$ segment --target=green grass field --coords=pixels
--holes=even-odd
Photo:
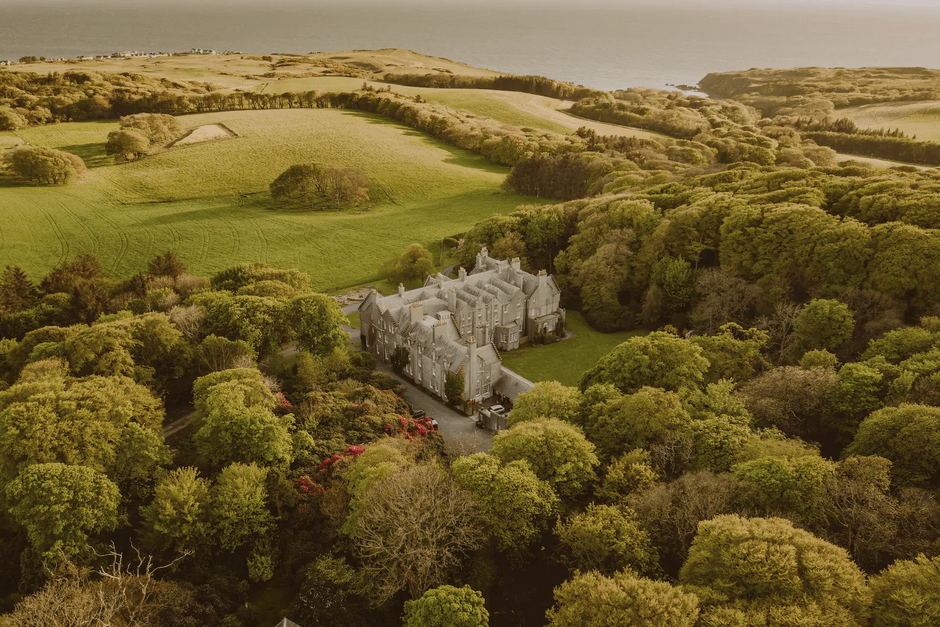
[[[576,337],[552,344],[522,348],[501,353],[503,365],[534,382],[555,380],[570,386],[577,386],[582,373],[595,366],[598,360],[628,338],[644,334],[646,331],[634,331],[610,333],[602,333],[593,329],[589,326],[580,312],[568,310],[566,318],[566,329]]]
[[[633,128],[581,119],[564,112],[565,104],[561,101],[546,97],[519,92],[470,89],[441,89],[405,86],[345,77],[309,77],[283,79],[271,82],[257,89],[261,91],[273,93],[304,92],[312,90],[320,92],[341,91],[352,91],[360,88],[364,82],[376,88],[390,87],[395,92],[410,96],[421,95],[426,101],[439,103],[454,109],[463,110],[480,117],[493,119],[506,124],[522,127],[529,127],[567,135],[583,125],[603,135],[632,136],[644,138],[656,138],[657,134]]]
[[[416,241],[430,247],[445,236],[463,231],[490,215],[511,212],[517,205],[531,203],[534,199],[507,194],[499,188],[508,171],[474,155],[446,145],[426,135],[367,114],[334,110],[292,110],[200,114],[180,117],[185,128],[223,122],[240,136],[167,151],[130,164],[114,165],[102,152],[107,133],[118,126],[112,122],[76,123],[25,129],[16,134],[24,141],[79,153],[90,167],[83,181],[62,187],[24,187],[0,178],[0,205],[5,217],[0,223],[0,265],[19,264],[34,278],[81,252],[94,252],[113,276],[126,277],[144,268],[147,260],[168,249],[175,250],[194,274],[207,275],[240,262],[261,261],[281,267],[295,267],[310,274],[315,288],[324,291],[374,280],[378,267]],[[270,181],[291,164],[312,161],[361,168],[373,183],[372,210],[319,211],[279,210],[266,191]],[[12,133],[3,133],[0,142],[14,142]]]
[[[940,142],[940,102],[932,101],[928,102],[895,103],[861,106],[837,111],[837,115],[849,118],[861,127],[879,129],[883,128],[892,129],[899,129],[909,136],[916,136],[917,140]]]

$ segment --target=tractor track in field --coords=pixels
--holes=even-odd
[[[92,243],[92,254],[97,256],[101,248],[101,241],[99,236],[94,231],[94,230],[87,226],[82,218],[78,216],[74,210],[69,208],[67,204],[57,199],[56,203],[63,213],[66,214],[73,219],[86,234]]]
[[[129,238],[123,228],[119,227],[117,223],[109,217],[107,217],[103,211],[95,211],[99,218],[110,226],[113,231],[118,235],[120,242],[120,249],[116,257],[108,271],[113,275],[117,275],[116,271],[124,257],[125,257],[129,248]]]
[[[69,245],[68,241],[64,236],[60,228],[47,208],[37,205],[37,207],[49,223],[51,228],[60,244],[60,253],[58,262],[54,265],[60,266],[65,263],[69,256]]]

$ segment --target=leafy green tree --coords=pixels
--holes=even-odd
[[[732,470],[733,475],[745,484],[754,487],[751,503],[760,512],[766,514],[794,514],[802,524],[811,528],[821,529],[825,527],[825,497],[835,482],[835,464],[816,456],[802,456],[793,458],[779,457],[766,457],[738,464]]]
[[[83,160],[76,155],[70,153],[43,147],[20,146],[15,148],[9,158],[12,171],[16,175],[33,183],[46,185],[67,183],[81,177],[87,170]]]
[[[120,495],[118,488],[103,475],[88,467],[55,463],[39,463],[27,467],[16,479],[6,486],[6,500],[13,519],[24,527],[31,544],[40,553],[53,559],[59,549],[68,557],[85,554],[90,535],[115,529],[119,525],[118,510]]]
[[[519,423],[539,418],[553,418],[575,424],[579,422],[578,415],[580,411],[581,393],[577,388],[565,386],[556,381],[543,381],[537,383],[529,390],[521,394],[514,403],[507,420],[509,428]]]
[[[271,530],[275,521],[266,506],[267,491],[266,486],[267,470],[256,465],[231,464],[223,469],[209,491],[209,501],[208,514],[212,542],[226,552],[231,552],[249,542],[264,538]]]
[[[259,392],[244,382],[230,381],[212,386],[207,392],[202,406],[206,409],[197,416],[197,430],[193,437],[197,449],[213,465],[222,466],[235,462],[260,464],[264,466],[286,466],[292,460],[292,444],[289,427],[292,423],[292,416],[277,417],[266,402],[260,403],[253,401]]]
[[[884,405],[883,399],[886,394],[885,372],[874,363],[862,363],[847,363],[839,369],[836,385],[830,396],[830,411],[825,414],[824,422],[840,449],[850,443],[863,420]]]
[[[869,624],[872,627],[929,627],[940,623],[940,557],[929,558],[922,554],[913,560],[898,561],[870,580],[872,595]]]
[[[652,573],[658,570],[658,557],[646,531],[640,527],[632,510],[608,505],[596,505],[591,503],[585,511],[571,516],[567,522],[558,522],[555,532],[562,546],[560,553],[561,559],[572,572],[597,571],[610,577],[617,571],[628,569],[641,573]]]
[[[206,321],[210,332],[227,338],[234,341],[243,340],[260,356],[272,354],[286,342],[290,334],[290,326],[287,322],[286,310],[289,305],[279,299],[251,296],[233,296],[223,293],[209,293],[196,300],[196,304],[202,305],[206,311]],[[301,328],[301,332],[309,335],[308,339],[315,339],[317,331],[329,334],[332,329],[318,327],[316,315],[328,313],[315,302],[310,303],[303,301],[292,307],[292,316],[298,316],[298,324],[311,326]]]
[[[291,166],[276,178],[269,186],[270,193],[275,199],[295,201],[311,197],[311,205],[321,200],[332,202],[339,208],[343,202],[351,202],[357,206],[368,199],[369,180],[361,171],[353,168],[342,169],[318,164],[300,164]]]
[[[444,394],[449,404],[455,405],[462,400],[465,389],[465,382],[462,372],[452,373],[445,370],[445,375]]]
[[[577,427],[556,419],[540,419],[521,423],[508,430],[500,432],[494,440],[491,453],[505,464],[518,460],[525,460],[538,478],[547,482],[562,499],[573,498],[584,492],[596,478],[594,468],[598,463],[594,445],[589,442]]]
[[[796,348],[801,355],[807,351],[823,349],[833,351],[847,342],[852,336],[855,326],[854,316],[848,306],[840,301],[823,299],[814,299],[804,307],[794,324],[794,335]]]
[[[287,200],[299,200],[316,191],[315,177],[316,169],[313,164],[297,164],[289,167],[276,178],[269,186],[269,190],[273,198]]]
[[[523,556],[532,544],[545,532],[558,505],[558,498],[547,483],[539,479],[530,469],[527,462],[520,460],[503,464],[494,456],[479,453],[454,460],[451,470],[456,484],[470,493],[479,504],[481,527],[495,543],[498,550],[505,552],[516,558]]]
[[[708,605],[742,608],[818,604],[819,612],[830,617],[830,622],[820,624],[852,624],[843,622],[846,616],[862,620],[867,602],[867,589],[864,575],[844,550],[792,526],[791,522],[777,518],[742,518],[736,515],[726,515],[702,522],[679,577],[681,584],[698,595]]]
[[[197,469],[192,467],[183,467],[171,471],[156,485],[152,502],[141,510],[146,529],[145,536],[149,544],[156,550],[165,554],[171,554],[189,551],[195,553],[202,549],[210,539],[208,514],[210,509],[209,494],[209,481],[200,477]]]
[[[650,464],[650,452],[640,449],[636,449],[614,460],[608,467],[602,484],[598,491],[598,496],[612,504],[621,505],[626,503],[629,498],[653,487],[657,482],[659,477]]]
[[[0,131],[14,131],[26,126],[27,122],[18,112],[11,108],[3,105],[0,109]]]
[[[18,383],[0,395],[0,481],[9,480],[31,464],[58,462],[85,466],[107,475],[115,481],[123,471],[128,482],[140,479],[138,472],[154,472],[157,467],[149,464],[148,459],[158,465],[165,459],[165,446],[159,437],[163,415],[162,403],[145,388],[124,377],[92,377],[75,380],[53,372],[38,379]],[[133,473],[130,468],[117,468],[118,460],[133,452],[127,449],[134,443],[147,443]],[[25,370],[24,374],[44,364],[38,363]]]
[[[121,128],[137,132],[146,138],[150,145],[161,145],[170,141],[179,135],[181,129],[178,119],[170,115],[157,113],[141,113],[120,117]]]
[[[607,355],[599,360],[597,365],[583,374],[579,382],[582,392],[595,383],[610,383],[626,394],[631,394],[646,386],[672,391],[699,388],[703,383],[709,364],[701,349],[687,340],[662,332],[655,332],[643,337],[634,337],[619,345]]]
[[[232,341],[226,338],[213,335],[209,335],[194,349],[194,361],[199,373],[206,374],[232,369],[247,363],[254,363],[257,357],[256,353],[247,342],[240,340]]]
[[[596,572],[581,573],[554,590],[555,604],[546,614],[549,627],[606,627],[614,625],[625,627],[694,627],[699,611],[696,596],[664,582],[659,582],[639,577],[633,573],[626,571],[606,577]]]
[[[284,312],[286,321],[294,333],[300,347],[315,355],[326,355],[332,353],[334,349],[345,346],[348,341],[348,335],[342,328],[348,321],[335,299],[323,294],[310,294],[291,299]]]
[[[760,353],[768,340],[767,332],[755,329],[746,330],[733,322],[720,326],[719,334],[707,336],[694,336],[689,340],[703,350],[703,356],[711,363],[704,380],[709,383],[716,383],[721,380],[731,380],[737,383],[743,383],[770,366]]]
[[[310,292],[310,277],[306,274],[295,269],[285,269],[275,268],[263,263],[245,263],[223,270],[211,278],[212,289],[228,291],[234,293],[247,286],[260,281],[277,281],[287,284],[299,293]]]
[[[688,432],[692,439],[692,446],[689,470],[706,470],[714,472],[727,472],[737,463],[742,460],[742,452],[744,447],[752,437],[752,433],[748,425],[735,417],[723,415],[695,421],[688,426]]]
[[[655,294],[655,299],[659,305],[657,315],[653,317],[658,318],[680,312],[686,309],[694,291],[695,283],[695,275],[691,264],[683,258],[667,257],[662,258],[653,265],[650,284],[650,292]],[[648,297],[647,302],[652,302]]]
[[[873,413],[861,423],[852,443],[845,451],[845,455],[876,455],[884,457],[892,462],[892,476],[896,484],[902,486],[935,487],[940,483],[940,408],[921,405],[903,404],[897,407],[886,407]]]
[[[940,334],[930,329],[919,326],[911,326],[889,331],[879,338],[872,341],[865,352],[861,355],[861,359],[868,360],[881,356],[889,363],[898,364],[920,353],[928,352],[940,343]]]
[[[586,429],[587,436],[597,447],[602,457],[612,458],[637,448],[647,448],[661,441],[668,435],[686,429],[692,420],[683,407],[678,394],[651,387],[644,387],[634,393],[624,395],[591,408]]]
[[[109,476],[118,486],[124,499],[133,503],[141,503],[151,494],[155,482],[172,462],[172,455],[163,438],[161,433],[154,429],[148,429],[135,422],[129,422],[121,432],[121,437],[115,446],[114,464]]]
[[[109,155],[114,155],[116,164],[134,160],[138,158],[149,150],[150,146],[150,142],[147,137],[135,130],[126,130],[125,129],[109,132],[105,146],[105,152]]]
[[[385,263],[381,270],[381,274],[393,282],[422,281],[434,271],[434,264],[432,254],[420,244],[416,243],[409,246],[399,259],[393,259]]]
[[[73,373],[79,376],[95,375],[104,376],[123,376],[133,378],[135,374],[135,366],[132,351],[137,344],[128,328],[122,325],[98,324],[80,330],[65,341],[63,347]]]
[[[485,608],[482,594],[466,585],[460,588],[448,585],[444,585],[428,590],[417,600],[405,601],[403,621],[404,627],[489,627],[489,614]]]

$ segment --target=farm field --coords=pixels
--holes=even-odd
[[[267,93],[303,92],[312,90],[320,92],[357,90],[364,82],[376,89],[390,87],[395,92],[411,96],[420,95],[426,100],[519,127],[530,127],[567,135],[583,125],[602,135],[633,136],[643,138],[656,138],[660,135],[638,129],[578,118],[563,111],[566,103],[556,99],[526,93],[494,90],[466,89],[445,89],[405,86],[346,77],[310,77],[306,78],[286,78],[268,83],[257,89]]]
[[[940,142],[940,101],[926,101],[924,102],[880,104],[849,108],[837,111],[837,115],[848,118],[861,127],[878,129],[882,128],[899,129],[910,136],[916,136],[917,140]]]
[[[0,142],[24,141],[78,153],[90,167],[83,181],[63,187],[28,187],[0,181],[0,203],[5,217],[0,223],[0,265],[17,264],[36,280],[58,264],[82,252],[93,252],[112,275],[125,278],[144,268],[147,261],[165,250],[174,249],[194,274],[206,275],[241,262],[261,261],[281,267],[295,267],[311,275],[314,288],[326,291],[373,280],[380,265],[415,241],[428,246],[445,236],[463,231],[491,214],[508,212],[535,199],[504,193],[500,187],[508,171],[470,153],[450,147],[428,136],[368,114],[335,110],[294,109],[189,115],[179,118],[185,129],[222,123],[239,136],[170,150],[131,163],[114,165],[102,149],[108,132],[118,127],[114,122],[60,124],[0,134]],[[373,183],[372,209],[333,211],[280,210],[267,193],[267,185],[289,165],[302,162],[319,162],[362,169]]]
[[[569,310],[566,316],[566,329],[570,332],[574,333],[575,337],[552,344],[522,348],[501,353],[502,361],[505,366],[533,382],[555,380],[569,386],[577,386],[583,373],[596,365],[598,360],[617,346],[631,337],[645,333],[645,331],[627,331],[611,333],[602,333],[590,327],[580,312]]]

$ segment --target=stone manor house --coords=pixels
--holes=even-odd
[[[461,373],[465,379],[464,399],[482,402],[495,395],[512,401],[532,384],[502,367],[499,351],[519,348],[520,340],[533,339],[537,334],[554,332],[564,323],[565,311],[559,307],[560,291],[553,277],[542,271],[535,275],[521,270],[519,260],[497,260],[489,257],[484,247],[477,256],[475,268],[469,273],[460,267],[458,278],[450,279],[440,274],[428,278],[422,288],[406,291],[400,285],[398,295],[382,296],[373,290],[359,307],[361,334],[364,345],[380,360],[389,363],[398,347],[406,348],[410,358],[404,372],[418,384],[435,394],[444,396],[445,373]]]

